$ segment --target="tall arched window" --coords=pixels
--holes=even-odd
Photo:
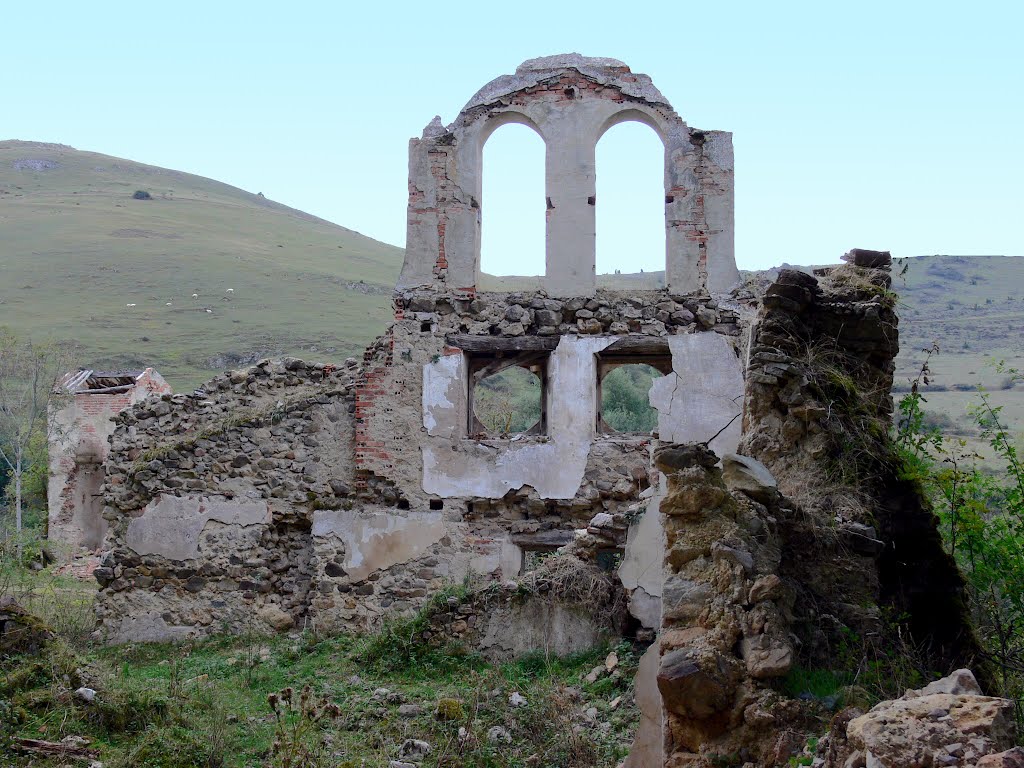
[[[545,274],[545,227],[546,209],[545,186],[545,145],[543,139],[527,125],[511,123],[499,127],[487,140],[483,151],[481,217],[481,272],[498,276],[532,276]]]
[[[597,194],[596,199],[596,270],[599,275],[615,275],[599,282],[643,288],[663,287],[666,263],[664,170],[665,166],[665,150],[661,138],[650,126],[631,121],[612,126],[601,138],[596,149]]]

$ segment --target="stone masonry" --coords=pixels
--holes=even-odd
[[[617,61],[569,56],[535,60],[480,90],[448,129],[435,122],[410,147],[409,248],[394,299],[395,323],[363,355],[337,369],[290,360],[221,376],[194,393],[141,404],[118,416],[104,488],[109,532],[100,578],[102,626],[112,640],[200,635],[227,627],[372,626],[387,612],[413,609],[442,584],[472,575],[498,580],[522,575],[530,552],[548,552],[569,543],[596,515],[641,512],[660,498],[660,477],[650,458],[659,441],[706,441],[726,453],[739,443],[746,330],[753,310],[750,293],[739,292],[732,250],[732,167],[729,135],[688,129],[649,80]],[[624,119],[650,123],[666,143],[667,289],[630,293],[596,288],[593,278],[592,146],[606,128]],[[490,131],[508,120],[526,121],[542,133],[550,148],[548,276],[520,292],[488,292],[479,285],[479,153]],[[544,393],[541,425],[524,434],[482,434],[474,414],[473,382],[484,372],[521,364],[538,373]],[[598,380],[611,366],[651,361],[662,367],[648,397],[658,416],[653,434],[616,433],[602,424]],[[660,583],[660,545],[655,514],[618,544],[633,610],[641,624],[656,628]]]

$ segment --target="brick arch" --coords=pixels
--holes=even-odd
[[[543,148],[542,169],[546,164],[548,147],[542,132],[535,122],[527,116],[515,111],[508,111],[492,116],[485,124],[479,138],[478,162],[479,172],[476,176],[476,185],[473,198],[477,203],[477,239],[479,244],[476,248],[478,254],[476,264],[476,281],[478,285],[487,273],[483,269],[483,249],[485,234],[489,226],[485,211],[495,211],[493,200],[488,201],[483,190],[483,180],[485,171],[484,152],[488,142],[497,131],[509,125],[521,125],[531,130],[536,137],[540,139]],[[544,275],[529,278],[538,288],[543,281]],[[544,216],[542,200],[538,200],[537,216]],[[532,150],[529,156],[530,164],[533,164],[534,156]],[[546,189],[542,191],[546,194]]]
[[[505,122],[523,122],[538,132],[546,144],[546,190],[548,204],[544,288],[554,296],[589,295],[596,291],[595,258],[596,143],[606,130],[621,121],[637,120],[653,127],[665,143],[667,286],[678,293],[727,290],[738,278],[733,251],[733,185],[731,135],[720,132],[701,132],[688,127],[646,75],[633,73],[622,62],[570,54],[526,61],[513,74],[496,78],[478,91],[448,127],[435,118],[420,138],[410,142],[410,194],[406,257],[397,290],[420,288],[475,293],[480,276],[480,205],[482,145],[491,132]]]

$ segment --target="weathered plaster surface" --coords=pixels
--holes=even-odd
[[[537,132],[546,144],[546,275],[528,283],[542,286],[553,297],[593,295],[596,288],[595,252],[596,192],[596,146],[606,129],[622,121],[638,121],[653,127],[665,145],[666,285],[677,293],[707,289],[721,294],[739,281],[734,256],[733,219],[733,172],[730,133],[692,130],[676,113],[646,75],[635,73],[618,60],[567,54],[526,61],[513,75],[501,76],[482,88],[447,128],[436,117],[419,138],[410,141],[410,191],[406,254],[398,289],[445,285],[458,291],[480,286],[481,211],[486,205],[482,188],[482,154],[487,138],[501,125],[512,122],[526,125]]]
[[[179,497],[162,495],[144,508],[142,515],[130,521],[125,537],[126,544],[139,555],[157,554],[172,560],[188,560],[199,556],[201,536],[211,520],[224,525],[243,527],[271,523],[271,514],[266,501],[233,500],[188,496]]]
[[[660,651],[658,643],[653,643],[641,658],[635,682],[635,696],[641,717],[630,753],[623,764],[623,768],[653,768],[664,765],[663,709],[661,696],[657,684],[657,676],[660,660]]]
[[[369,515],[351,510],[323,510],[315,512],[312,528],[313,537],[335,537],[345,544],[344,569],[352,580],[360,580],[374,572],[388,568],[393,565],[410,561],[427,553],[445,534],[445,525],[441,512],[409,512],[403,515],[383,513]]]
[[[548,436],[486,441],[428,438],[423,446],[423,488],[428,493],[444,497],[467,497],[501,498],[508,490],[529,486],[536,489],[541,498],[572,499],[582,483],[593,436],[597,410],[595,355],[615,341],[615,337],[583,337],[564,335],[550,358],[548,374]],[[432,390],[451,394],[461,387],[461,365],[441,364],[442,359],[424,366],[424,380],[430,377]],[[441,398],[431,396],[432,406],[424,412],[436,425],[447,424],[464,412],[461,401],[441,403]]]
[[[578,611],[558,602],[532,601],[521,605],[495,610],[488,619],[487,629],[479,645],[484,654],[494,659],[505,659],[537,651],[560,656],[584,651],[594,647],[601,641],[603,634],[592,617],[583,610]]]
[[[423,424],[429,435],[450,438],[460,437],[464,432],[467,419],[464,403],[466,398],[465,368],[463,355],[443,355],[436,361],[423,366]]]
[[[671,336],[668,340],[673,362],[673,374],[656,380],[650,394],[651,404],[659,410],[658,431],[662,442],[705,442],[724,429],[710,444],[711,449],[720,455],[736,451],[741,434],[742,424],[739,416],[742,410],[744,385],[742,364],[729,340],[719,334],[701,333]]]
[[[424,388],[424,423],[429,435],[423,446],[423,488],[427,493],[445,497],[473,496],[498,499],[509,490],[531,485],[542,498],[571,499],[580,487],[595,432],[597,401],[595,356],[620,337],[583,337],[568,335],[562,337],[548,364],[548,435],[544,437],[523,436],[507,440],[470,440],[453,437],[465,433],[466,397],[462,356],[448,355],[423,366]],[[743,387],[742,366],[728,338],[716,333],[696,333],[667,337],[673,360],[673,373],[654,382],[649,401],[659,412],[659,435],[669,442],[708,440],[741,412]],[[734,451],[740,436],[741,424],[738,418],[711,442],[714,449],[723,452]]]
[[[115,645],[139,642],[180,642],[197,636],[199,630],[194,626],[188,626],[168,624],[161,615],[159,611],[134,613],[121,617],[120,621],[107,637],[108,642]]]
[[[649,498],[646,510],[628,531],[623,558],[618,571],[620,581],[630,595],[628,607],[631,614],[639,620],[643,626],[653,630],[661,626],[661,598],[664,581],[663,565],[664,533],[661,523],[659,507],[664,496],[662,479],[658,491]]]

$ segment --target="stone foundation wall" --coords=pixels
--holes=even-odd
[[[225,630],[283,628],[311,622],[310,590],[324,574],[311,528],[319,510],[341,509],[352,503],[353,469],[352,457],[355,360],[339,370],[288,359],[282,363],[263,362],[250,369],[219,376],[192,395],[176,395],[142,403],[118,416],[106,468],[104,515],[110,524],[104,558],[95,575],[101,585],[99,616],[104,630],[111,640],[170,639]]]

